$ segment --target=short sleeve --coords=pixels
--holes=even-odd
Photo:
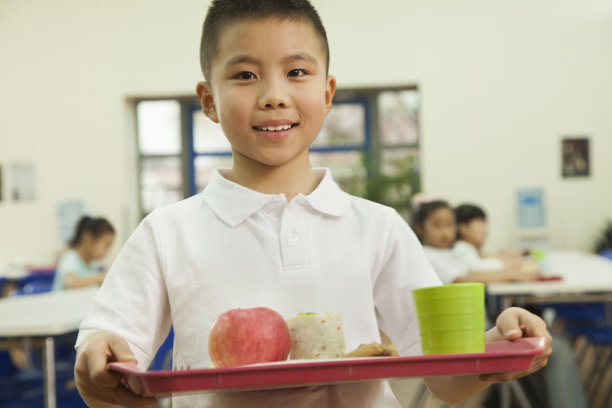
[[[53,289],[58,290],[65,289],[65,284],[64,280],[68,274],[72,273],[78,276],[82,267],[82,262],[78,258],[78,254],[73,250],[68,250],[61,255],[57,266],[53,283]]]
[[[385,247],[385,256],[383,265],[377,276],[374,287],[374,299],[379,328],[392,340],[401,355],[411,355],[420,354],[420,340],[416,315],[412,298],[412,289],[442,284],[427,259],[420,243],[407,223],[394,211],[389,235]]]
[[[113,332],[128,342],[142,369],[146,369],[170,330],[171,323],[167,293],[163,276],[161,258],[156,237],[155,211],[144,219],[125,244],[111,268],[80,326],[80,331],[77,340],[77,347],[86,335],[92,332],[101,330]]]

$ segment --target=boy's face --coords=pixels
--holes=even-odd
[[[461,234],[462,239],[470,243],[479,249],[483,245],[486,239],[487,235],[487,222],[483,219],[474,219],[467,223],[462,223],[458,225],[460,236]]]
[[[456,235],[456,225],[454,212],[447,208],[439,208],[431,213],[425,220],[422,227],[422,236],[423,244],[438,248],[450,248],[454,242]]]
[[[215,122],[219,122],[232,147],[234,167],[242,163],[278,166],[298,161],[308,162],[308,148],[317,136],[326,115],[331,108],[332,97],[335,91],[335,78],[327,76],[325,54],[319,38],[310,23],[290,20],[267,19],[263,20],[241,20],[225,27],[220,34],[217,55],[212,62],[210,83],[199,83],[197,89],[205,114]]]

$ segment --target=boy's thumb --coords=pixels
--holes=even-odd
[[[498,319],[497,324],[498,330],[506,340],[515,340],[521,338],[523,335],[523,328],[520,323],[520,319],[518,314],[508,310],[503,319]]]
[[[126,341],[117,336],[117,337],[113,336],[109,343],[109,347],[115,361],[132,361],[137,362],[137,360]]]

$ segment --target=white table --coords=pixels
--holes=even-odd
[[[28,272],[26,266],[8,265],[0,265],[0,278],[4,278],[8,280],[19,280],[27,276]]]
[[[523,304],[548,302],[561,303],[590,302],[612,302],[612,261],[601,256],[575,251],[555,251],[550,254],[550,274],[562,276],[562,281],[517,282],[513,283],[497,283],[488,285],[487,290],[490,295],[503,297],[507,305],[513,301]]]
[[[46,408],[56,408],[55,381],[55,371],[54,336],[76,332],[87,311],[89,305],[97,292],[97,288],[86,288],[0,299],[0,348],[10,348],[24,341],[31,341],[33,346],[41,346],[43,353],[45,404]]]

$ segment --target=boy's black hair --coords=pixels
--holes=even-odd
[[[104,218],[92,218],[88,216],[82,216],[78,222],[76,227],[74,236],[69,243],[69,246],[73,248],[80,244],[84,233],[90,233],[95,239],[106,233],[116,233],[110,222]]]
[[[243,19],[259,20],[273,17],[282,20],[286,19],[310,22],[321,41],[323,49],[326,55],[326,72],[328,72],[330,56],[326,32],[318,13],[308,0],[213,0],[205,19],[203,26],[200,49],[200,60],[202,71],[206,80],[210,82],[211,76],[211,64],[218,52],[219,37],[222,29],[230,23]]]
[[[457,224],[463,224],[471,222],[472,220],[479,219],[486,220],[486,215],[483,209],[475,205],[469,204],[463,204],[456,207],[454,211],[455,213]]]
[[[436,200],[427,202],[419,206],[414,213],[413,220],[414,225],[423,226],[427,218],[435,211],[442,208],[446,208],[452,211],[451,207],[449,205],[446,201],[440,200]]]

